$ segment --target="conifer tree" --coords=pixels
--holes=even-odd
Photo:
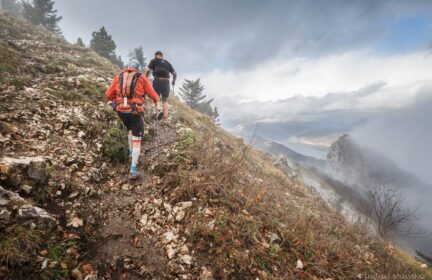
[[[85,45],[82,39],[82,38],[79,37],[77,40],[76,45],[77,45],[81,47],[85,47]]]
[[[115,42],[113,40],[111,34],[110,36],[103,25],[99,30],[92,33],[92,38],[90,42],[90,46],[95,52],[104,57],[111,60],[112,58],[116,56],[115,52],[116,46]]]
[[[197,109],[201,103],[206,97],[207,96],[203,94],[204,88],[204,87],[201,83],[199,78],[196,80],[191,80],[185,79],[180,89],[180,95],[187,105],[193,109]]]
[[[188,106],[200,112],[208,115],[216,121],[219,116],[219,114],[216,107],[212,108],[211,104],[214,99],[212,99],[205,101],[206,95],[203,94],[204,88],[199,78],[196,80],[189,80],[185,79],[182,86],[181,86],[179,94]]]
[[[220,116],[217,108],[215,105],[213,112],[213,118],[216,123],[219,123],[219,118]]]
[[[57,10],[54,9],[55,2],[51,0],[33,0],[32,2],[28,2],[22,1],[22,12],[24,17],[28,20],[35,25],[44,27],[53,32],[57,34],[61,34],[61,31],[57,23],[63,18],[58,16],[57,15]]]
[[[114,63],[120,68],[124,68],[125,66],[125,65],[122,59],[121,55],[120,55],[115,59]]]
[[[116,49],[116,45],[112,38],[108,33],[103,25],[99,30],[92,33],[92,38],[90,42],[90,46],[95,52],[104,57],[108,59],[115,64],[121,68],[123,68],[124,64],[121,56],[117,56],[115,51]]]
[[[131,61],[135,61],[139,63],[139,66],[141,70],[145,68],[147,65],[147,58],[145,58],[143,48],[144,47],[140,46],[132,50],[129,55],[129,60]]]

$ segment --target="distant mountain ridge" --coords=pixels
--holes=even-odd
[[[295,151],[289,148],[284,145],[266,138],[261,136],[257,135],[252,142],[252,146],[257,149],[268,153],[272,155],[277,157],[282,155],[295,162],[300,163],[309,163],[314,162],[316,163],[323,162],[312,157],[306,156]]]

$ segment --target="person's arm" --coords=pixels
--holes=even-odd
[[[155,64],[154,60],[151,60],[146,69],[144,73],[145,76],[148,77],[150,73],[154,70],[154,64]]]
[[[142,78],[142,82],[143,90],[144,94],[147,94],[153,101],[156,105],[160,100],[159,99],[159,96],[155,91],[149,79],[145,76],[141,76]]]
[[[173,76],[172,85],[174,86],[176,82],[177,77],[177,73],[176,72],[171,64],[169,64],[169,68],[170,68],[169,70],[172,76]]]
[[[147,78],[150,74],[152,70],[148,67],[147,67],[144,73],[144,74]]]
[[[115,99],[117,91],[117,87],[119,78],[118,75],[116,75],[113,80],[111,85],[107,90],[105,94],[107,99],[112,102],[115,102]]]
[[[176,82],[177,76],[177,75],[176,71],[174,71],[171,73],[173,77],[172,84],[174,86]]]

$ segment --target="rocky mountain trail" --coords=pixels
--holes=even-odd
[[[194,203],[190,201],[171,204],[161,185],[164,177],[151,174],[156,170],[163,169],[174,164],[169,159],[175,152],[176,142],[173,140],[177,137],[176,128],[163,125],[159,130],[160,146],[160,153],[158,158],[154,141],[149,141],[143,145],[143,150],[147,151],[140,159],[141,167],[141,178],[136,181],[127,180],[126,174],[119,173],[106,183],[102,194],[98,200],[87,204],[98,203],[97,211],[92,212],[92,216],[96,217],[96,223],[101,239],[93,246],[97,248],[90,261],[95,270],[101,270],[96,274],[109,276],[113,269],[119,272],[123,279],[135,279],[132,277],[153,277],[150,279],[165,279],[169,277],[180,277],[180,279],[190,279],[196,267],[192,253],[188,247],[181,223],[185,216],[187,210]],[[150,123],[150,129],[154,129],[154,123]],[[176,126],[181,129],[181,125]]]
[[[354,279],[375,273],[416,271],[417,263],[409,264],[396,253],[388,253],[385,244],[363,233],[362,228],[349,225],[318,198],[310,193],[289,165],[282,162],[276,168],[272,158],[253,149],[215,124],[210,118],[191,109],[174,98],[171,124],[156,124],[152,118],[154,105],[148,103],[144,118],[146,124],[139,167],[141,178],[135,181],[128,180],[129,159],[127,136],[112,108],[106,104],[103,95],[110,80],[119,69],[89,49],[69,44],[64,40],[25,22],[0,13],[0,95],[0,278],[11,279],[157,279]]]

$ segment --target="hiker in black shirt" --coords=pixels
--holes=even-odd
[[[169,96],[170,90],[170,72],[173,77],[172,84],[173,88],[174,87],[177,75],[172,65],[168,61],[164,59],[163,54],[160,50],[155,53],[155,58],[151,60],[145,72],[145,75],[148,76],[151,71],[154,77],[153,83],[153,87],[158,94],[162,100],[163,106],[163,113],[164,119],[168,119],[168,111],[169,109],[167,100]]]

